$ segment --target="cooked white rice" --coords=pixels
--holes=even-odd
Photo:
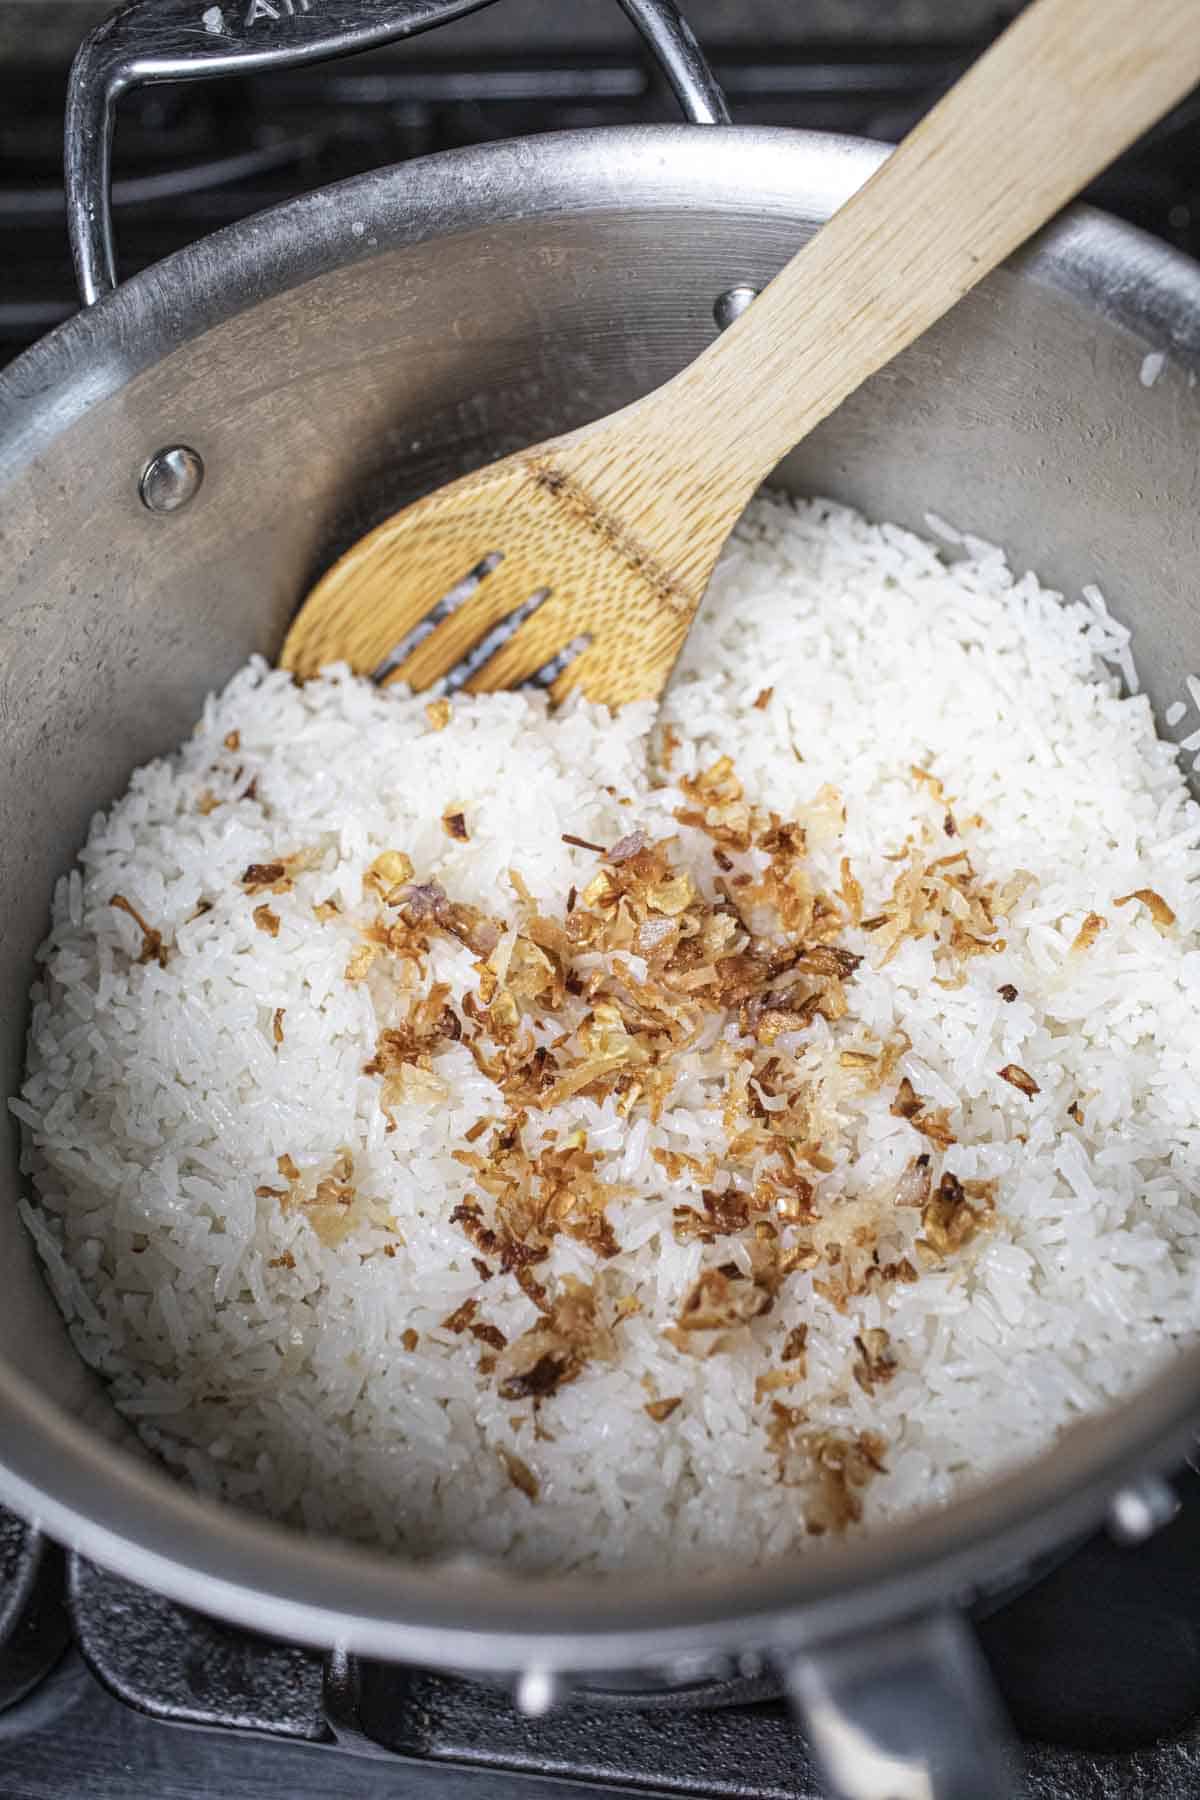
[[[509,1276],[481,1283],[452,1212],[471,1184],[452,1152],[497,1098],[462,1046],[435,1060],[451,1096],[441,1107],[401,1106],[390,1134],[366,1063],[387,1010],[383,978],[346,985],[368,864],[395,846],[454,897],[503,913],[513,866],[547,908],[595,873],[595,855],[562,843],[564,831],[608,845],[636,824],[666,836],[681,797],[651,769],[649,705],[620,714],[509,695],[455,701],[451,726],[433,730],[422,702],[334,672],[301,688],[257,662],[235,677],[177,756],[139,771],[59,885],[35,996],[21,1118],[37,1200],[23,1209],[78,1347],[149,1444],[204,1490],[308,1527],[428,1553],[473,1550],[535,1568],[690,1565],[777,1553],[805,1538],[803,1495],[778,1481],[754,1380],[797,1323],[809,1324],[807,1380],[781,1396],[816,1428],[880,1433],[887,1470],[863,1489],[866,1525],[945,1500],[1126,1391],[1196,1327],[1200,1257],[1199,812],[1143,697],[1121,698],[1114,668],[1133,673],[1127,636],[1094,592],[1074,604],[1009,571],[999,550],[958,538],[949,563],[929,542],[830,505],[757,500],[723,560],[662,714],[679,736],[672,781],[730,753],[752,799],[789,816],[831,782],[846,799],[845,841],[813,852],[831,886],[847,853],[872,905],[896,875],[886,858],[929,811],[913,764],[939,776],[960,815],[982,814],[970,850],[983,875],[1037,877],[1004,926],[1005,952],[974,958],[958,991],[934,987],[930,940],[907,941],[887,967],[858,970],[851,1020],[813,1024],[807,1056],[900,1025],[913,1042],[897,1071],[949,1115],[957,1139],[940,1164],[960,1177],[998,1179],[997,1215],[967,1256],[834,1310],[798,1272],[737,1348],[699,1361],[663,1339],[708,1252],[674,1240],[671,1209],[695,1196],[651,1158],[653,1147],[721,1151],[723,1126],[700,1077],[681,1082],[659,1126],[619,1120],[611,1100],[568,1103],[626,1195],[607,1209],[622,1248],[601,1274],[643,1303],[621,1326],[618,1362],[594,1362],[533,1413],[476,1372],[480,1346],[440,1325],[470,1295],[510,1340],[535,1322],[535,1308]],[[821,1207],[893,1184],[914,1152],[914,1132],[881,1095],[845,1093]],[[278,1184],[278,1157],[322,1173],[347,1145],[374,1217],[326,1249],[303,1216],[254,1190]],[[277,898],[278,937],[256,931],[245,868],[315,845],[323,858]],[[850,1378],[856,1333],[886,1328],[900,1368],[871,1394]],[[540,1275],[598,1277],[593,1251],[561,1236]],[[115,895],[124,894],[173,946],[165,966],[134,961],[142,935]],[[472,982],[470,953],[440,947],[434,963],[459,993]],[[1137,888],[1156,890],[1177,916],[1164,932],[1142,904],[1112,904]],[[513,1484],[499,1451],[518,1456],[537,1479],[536,1501]],[[997,1075],[1009,1063],[1032,1072],[1041,1090],[1030,1100]],[[1091,910],[1108,922],[1086,955],[1069,948]],[[707,869],[711,846],[685,830],[680,854]],[[682,1400],[663,1423],[646,1416],[647,1392]],[[449,840],[441,816],[463,810],[471,841]],[[344,915],[319,921],[312,906],[333,896]]]

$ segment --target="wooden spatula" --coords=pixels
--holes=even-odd
[[[473,690],[507,687],[536,676],[614,706],[662,691],[725,540],[753,491],[781,457],[873,372],[918,336],[1200,80],[1200,0],[1035,0],[724,335],[667,384],[613,415],[481,469],[402,510],[357,543],[314,587],[286,639],[281,662],[303,677],[338,659],[362,673],[426,688],[466,662]]]

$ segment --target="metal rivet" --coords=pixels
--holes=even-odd
[[[1136,1544],[1141,1542],[1172,1521],[1180,1509],[1180,1502],[1173,1488],[1159,1477],[1147,1477],[1136,1484],[1119,1491],[1111,1502],[1108,1519],[1110,1533],[1119,1543]]]
[[[748,308],[760,291],[751,285],[739,284],[731,287],[720,294],[713,305],[713,315],[719,329],[724,331],[738,319]]]
[[[139,495],[147,509],[156,513],[171,513],[187,505],[199,490],[204,478],[204,464],[198,453],[189,447],[180,445],[164,449],[155,454],[144,467],[139,484]]]

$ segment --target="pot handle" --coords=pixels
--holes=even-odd
[[[82,304],[89,306],[117,286],[110,202],[111,150],[116,101],[129,88],[143,84],[243,73],[335,58],[417,34],[491,5],[495,0],[211,0],[130,0],[88,35],[74,59],[68,86],[65,125],[65,180],[69,234]],[[659,63],[688,117],[695,123],[728,123],[725,99],[691,31],[672,0],[619,0]]]
[[[796,1653],[785,1668],[787,1685],[829,1794],[839,1800],[1011,1800],[1021,1787],[1009,1732],[982,1653],[965,1619],[957,1613],[941,1612]]]

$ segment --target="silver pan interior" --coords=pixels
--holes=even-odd
[[[0,895],[4,997],[0,1092],[14,1092],[22,1053],[26,992],[53,879],[134,766],[180,741],[204,697],[253,651],[274,653],[298,596],[332,553],[393,506],[491,457],[614,408],[664,378],[711,339],[713,298],[734,282],[762,283],[875,165],[880,152],[862,144],[789,132],[671,127],[552,136],[429,159],[318,194],[206,241],[136,280],[34,349],[0,380]],[[1200,1405],[1200,1351],[1182,1358],[1123,1409],[1079,1428],[1051,1454],[935,1518],[753,1575],[732,1568],[684,1583],[511,1582],[501,1575],[421,1569],[253,1522],[190,1496],[142,1458],[70,1347],[15,1213],[15,1144],[6,1144],[0,1224],[0,1493],[64,1538],[146,1582],[262,1629],[379,1654],[490,1668],[672,1661],[697,1645],[790,1643],[965,1592],[1096,1519],[1122,1479],[1177,1452]],[[778,473],[787,487],[827,493],[919,528],[929,508],[1008,545],[1018,562],[1070,590],[1094,578],[1129,624],[1147,687],[1161,709],[1200,665],[1200,270],[1136,234],[1084,211],[1070,216],[849,402]],[[155,518],[138,503],[137,476],[150,453],[181,441],[203,453],[208,479],[189,510]],[[1152,388],[1138,378],[1149,351],[1167,356]]]

